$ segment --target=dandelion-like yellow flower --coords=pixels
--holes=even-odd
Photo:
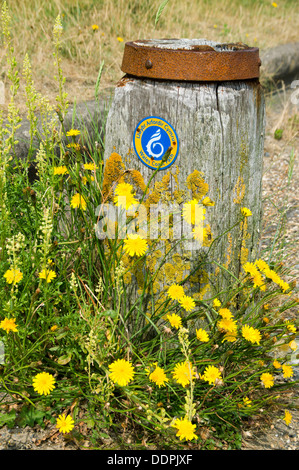
[[[216,308],[221,306],[221,303],[218,298],[215,298],[213,301],[213,306],[216,307]]]
[[[74,194],[71,200],[71,206],[74,208],[81,208],[82,210],[86,210],[87,205],[85,200],[83,196],[78,193]]]
[[[293,376],[293,370],[292,366],[284,364],[285,365],[282,365],[283,374],[284,378],[288,378]]]
[[[41,372],[43,373],[38,373],[33,379],[33,387],[36,392],[41,395],[48,395],[55,387],[55,381],[54,376],[46,372]]]
[[[85,186],[87,183],[87,182],[94,181],[94,177],[93,176],[89,176],[88,178],[85,176],[83,176],[82,178],[82,182]]]
[[[253,263],[249,262],[248,262],[243,265],[243,267],[244,271],[248,273],[253,277],[259,274],[259,273],[256,267]]]
[[[134,373],[135,375],[134,369],[130,362],[127,361],[123,359],[120,359],[113,362],[113,363],[109,365],[110,373],[109,375],[112,381],[117,384],[121,386],[126,386],[132,379],[133,381]]]
[[[55,271],[46,269],[43,269],[39,274],[39,278],[44,279],[45,279],[47,283],[50,283],[56,276],[56,275]]]
[[[244,207],[242,207],[241,210],[242,215],[246,217],[248,217],[252,215],[252,213],[248,208]]]
[[[93,163],[86,163],[82,166],[84,166],[84,169],[92,171],[94,171],[94,170],[99,168],[98,166]]]
[[[200,226],[200,224],[205,218],[204,214],[206,213],[206,209],[201,205],[199,204],[197,199],[194,199],[189,201],[183,205],[183,218],[190,224],[195,225],[195,224]]]
[[[187,312],[193,310],[195,307],[195,303],[193,299],[189,296],[185,295],[179,299],[179,303]]]
[[[222,329],[229,333],[235,333],[237,329],[237,325],[236,321],[230,318],[222,318],[217,324],[219,329]]]
[[[292,324],[288,321],[290,320],[287,320],[285,321],[287,329],[291,332],[294,333],[296,333],[296,327]]]
[[[175,329],[179,329],[182,325],[182,321],[180,316],[176,314],[171,314],[173,315],[167,315],[167,318],[171,325],[171,326],[177,328]]]
[[[225,334],[222,340],[222,342],[226,341],[231,342],[235,342],[237,340],[237,336],[235,330],[234,332],[228,333]]]
[[[263,373],[260,378],[260,379],[263,384],[265,388],[271,388],[274,384],[274,378],[272,374],[268,373]]]
[[[148,248],[148,246],[147,241],[142,238],[137,234],[129,234],[127,239],[125,240],[124,241],[124,249],[127,254],[132,257],[135,255],[138,256],[143,256],[146,252]]]
[[[277,369],[281,368],[282,367],[280,362],[278,360],[274,360],[273,362],[273,366]]]
[[[256,329],[248,325],[244,325],[242,328],[242,336],[248,341],[254,344],[255,343],[259,345],[260,344],[261,336],[260,332]]]
[[[72,148],[77,151],[79,151],[81,147],[80,148],[80,144],[73,142],[72,142],[68,144],[67,145],[68,148]]]
[[[0,328],[4,329],[8,334],[10,331],[15,332],[19,331],[17,329],[16,320],[12,318],[6,318],[0,322]]]
[[[59,431],[63,433],[63,434],[68,433],[74,428],[74,421],[72,417],[70,415],[66,416],[64,415],[66,414],[61,414],[57,419],[56,429],[57,427]]]
[[[224,319],[231,319],[233,318],[233,314],[231,312],[228,308],[223,308],[219,309],[219,312],[218,312],[220,316]]]
[[[181,440],[186,439],[184,440],[190,441],[193,439],[198,439],[198,437],[194,432],[195,428],[196,430],[196,425],[191,423],[188,419],[184,418],[182,419],[176,419],[172,426],[176,428],[177,428],[178,431],[176,435]]]
[[[4,277],[9,284],[14,284],[14,285],[21,281],[23,279],[23,275],[21,271],[18,269],[13,268],[9,269],[5,272]]]
[[[296,351],[297,347],[297,344],[295,340],[293,340],[288,344],[290,348],[294,351]]]
[[[210,385],[215,383],[216,379],[221,379],[221,375],[220,371],[217,367],[213,366],[208,366],[205,370],[203,375],[202,376],[203,380],[207,381]]]
[[[254,275],[252,281],[253,279],[254,287],[259,287],[262,289],[260,290],[265,290],[265,283],[264,279],[260,273],[258,273]]]
[[[256,260],[254,264],[258,267],[259,270],[263,272],[264,271],[270,269],[268,264],[263,260],[261,259],[257,259],[259,260]]]
[[[284,292],[288,291],[290,289],[290,285],[285,281],[281,279],[280,279],[278,283],[278,284],[281,288],[283,291]]]
[[[93,31],[95,31],[99,29],[99,26],[97,24],[93,24],[92,27]]]
[[[247,397],[244,397],[243,400],[244,405],[249,407],[253,406],[251,405],[252,401]]]
[[[156,366],[155,370],[149,375],[149,379],[153,382],[160,387],[163,386],[165,386],[165,383],[169,381],[163,369],[158,366]]]
[[[174,379],[181,385],[184,387],[189,384],[191,380],[193,380],[195,376],[195,371],[194,371],[192,366],[189,362],[185,361],[176,365],[173,374]]]
[[[272,6],[275,8],[279,7],[278,6],[276,2],[272,2]]]
[[[281,281],[280,277],[278,275],[274,270],[270,269],[266,269],[263,271],[265,275],[275,283],[279,285]]]
[[[178,300],[182,297],[184,296],[184,291],[183,287],[177,284],[174,284],[170,286],[168,290],[168,296],[173,300]]]
[[[130,184],[126,183],[119,183],[115,189],[115,193],[114,202],[117,206],[121,206],[125,208],[127,210],[133,205],[139,204],[137,199],[135,199],[133,192],[133,188]]]
[[[53,325],[50,329],[52,331],[54,331],[59,328],[58,327],[57,325]]]
[[[196,330],[196,336],[199,341],[204,342],[208,342],[210,339],[208,333],[203,329],[201,328]]]
[[[59,167],[54,167],[54,175],[63,175],[68,173],[68,170],[66,166],[57,166]]]
[[[214,206],[215,204],[215,202],[211,200],[207,195],[201,202],[204,206]]]
[[[66,134],[66,136],[75,136],[80,135],[80,130],[74,129],[70,129]]]
[[[122,37],[117,37],[117,39],[119,42],[123,42],[124,41]]]
[[[290,412],[286,410],[285,411],[285,415],[283,419],[286,423],[288,425],[290,424],[292,420],[292,416]]]

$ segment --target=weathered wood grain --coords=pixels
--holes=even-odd
[[[238,277],[242,263],[254,257],[257,251],[262,214],[262,199],[261,194],[265,117],[263,93],[258,80],[214,83],[194,83],[159,81],[135,78],[126,76],[116,85],[114,99],[107,118],[105,138],[105,161],[113,151],[119,153],[126,162],[126,167],[139,170],[147,183],[152,174],[153,170],[142,164],[134,153],[132,140],[134,131],[139,121],[149,116],[158,116],[168,121],[176,130],[180,145],[179,154],[174,164],[168,169],[174,174],[178,167],[180,187],[186,185],[186,179],[195,170],[203,172],[205,181],[209,186],[208,196],[216,203],[213,207],[208,207],[206,213],[206,221],[210,224],[214,239],[227,232],[213,247],[211,258]],[[212,283],[218,289],[229,275],[215,264],[211,265]],[[240,209],[243,205],[252,211],[252,216],[247,219],[248,224],[240,231]],[[155,177],[151,185],[160,180],[168,170],[161,170]],[[173,193],[175,187],[175,180],[170,179],[170,188]],[[202,286],[193,287],[194,291],[199,292]]]

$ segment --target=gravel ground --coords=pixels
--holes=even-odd
[[[277,227],[277,208],[286,210],[286,225],[285,240],[293,245],[288,247],[288,256],[285,261],[294,265],[293,276],[297,276],[299,265],[298,253],[299,215],[298,195],[299,181],[298,165],[295,159],[291,181],[288,185],[290,155],[294,149],[296,159],[298,159],[299,137],[298,121],[299,117],[298,107],[291,106],[289,100],[289,94],[284,95],[280,94],[267,100],[267,122],[265,142],[264,173],[263,181],[264,209],[264,228],[262,246],[267,246],[275,234]],[[292,414],[292,421],[288,427],[283,420],[283,411],[274,411],[267,417],[250,421],[243,431],[242,450],[299,450],[299,408],[298,389],[282,392],[286,409],[290,410]],[[36,427],[15,428],[10,429],[5,426],[0,429],[0,450],[74,450],[79,448],[77,444],[55,430],[55,426],[51,425],[43,429]],[[274,139],[273,135],[275,127],[284,128],[283,138],[279,140]],[[297,112],[297,129],[290,129],[289,117],[293,115]],[[297,370],[295,379],[299,379],[299,375]],[[88,448],[88,441],[84,444]],[[271,198],[271,202],[267,197]],[[298,313],[294,312],[294,316]]]

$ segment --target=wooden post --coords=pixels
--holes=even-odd
[[[208,197],[216,204],[205,206],[205,242],[203,250],[207,251],[212,241],[224,234],[210,249],[211,266],[208,271],[200,272],[192,278],[191,287],[194,298],[200,299],[206,296],[212,296],[214,291],[225,287],[227,280],[232,281],[230,273],[238,277],[244,263],[257,254],[262,212],[262,179],[265,115],[263,94],[258,78],[259,60],[257,50],[244,45],[221,45],[203,40],[167,40],[130,43],[127,55],[125,50],[123,70],[128,72],[116,86],[114,97],[107,119],[105,139],[105,163],[114,152],[120,155],[126,168],[140,171],[146,185],[155,171],[148,164],[148,155],[140,158],[137,137],[139,124],[147,123],[150,117],[163,119],[175,131],[173,141],[179,148],[173,150],[168,167],[158,171],[151,182],[151,192],[157,191],[153,201],[165,201],[167,196],[180,203],[196,198],[200,201]],[[183,268],[190,265],[188,255],[183,252],[181,258],[172,257],[165,279],[166,285],[180,281]],[[253,215],[240,221],[242,207],[249,208]],[[200,250],[192,254],[193,259],[199,258]],[[134,50],[142,55],[134,57]],[[159,147],[154,150],[158,156]],[[174,51],[180,55],[173,56]],[[183,79],[185,73],[188,79]]]

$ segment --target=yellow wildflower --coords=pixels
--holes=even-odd
[[[221,305],[221,303],[218,298],[215,298],[213,301],[213,306],[216,307],[220,307]]]
[[[293,376],[293,370],[292,366],[285,364],[283,365],[282,366],[283,374],[284,378],[289,378]]]
[[[70,129],[66,134],[66,136],[76,136],[80,134],[80,131],[76,129]]]
[[[174,379],[180,384],[184,387],[189,384],[191,380],[195,377],[195,371],[194,371],[192,366],[189,362],[185,361],[176,365],[173,374]]]
[[[78,193],[74,194],[71,200],[71,206],[74,208],[81,208],[82,210],[86,210],[87,205],[85,200],[83,196]]]
[[[244,405],[250,407],[251,407],[251,405],[252,401],[247,397],[244,397],[243,400]]]
[[[110,373],[109,375],[112,381],[117,384],[121,386],[125,386],[126,385],[132,380],[133,380],[134,374],[135,374],[134,369],[130,362],[127,361],[123,359],[120,359],[113,362],[113,363],[109,365]]]
[[[177,436],[182,440],[184,439],[188,441],[190,441],[193,439],[198,439],[198,437],[194,432],[196,425],[191,423],[188,419],[184,418],[182,419],[176,419],[172,426],[177,428],[178,431],[176,435]]]
[[[263,384],[265,388],[271,388],[274,384],[274,378],[272,374],[268,373],[263,373],[260,378],[260,379]]]
[[[55,387],[55,380],[54,378],[51,374],[44,372],[40,373],[39,373],[34,377],[33,382],[33,387],[36,392],[41,395],[48,395]]]
[[[129,234],[127,239],[125,240],[124,241],[124,249],[127,254],[132,257],[135,255],[138,256],[142,256],[145,254],[148,247],[147,241],[142,238],[137,234]]]
[[[248,217],[252,215],[252,213],[248,208],[244,207],[242,207],[241,210],[242,215],[246,217]]]
[[[205,218],[204,214],[206,213],[206,209],[201,205],[199,204],[197,199],[194,198],[183,205],[183,218],[190,224],[195,225],[195,224],[200,226],[200,224]]]
[[[242,336],[248,341],[249,341],[254,344],[255,343],[259,345],[260,344],[261,336],[260,332],[256,329],[247,325],[244,325],[242,328]]]
[[[70,415],[66,416],[64,415],[66,414],[60,414],[57,420],[56,427],[58,430],[64,434],[70,432],[74,427],[74,421],[72,417]]]
[[[177,284],[174,284],[169,287],[168,292],[169,297],[173,300],[178,300],[182,297],[184,296],[184,291],[183,287]]]
[[[217,324],[219,329],[225,330],[227,332],[231,333],[235,333],[237,329],[237,326],[236,321],[231,318],[222,318]]]
[[[66,166],[57,166],[59,167],[54,167],[54,175],[63,175],[68,173],[68,170]]]
[[[202,204],[205,206],[214,206],[215,204],[215,202],[211,200],[207,195],[202,201]]]
[[[14,285],[21,281],[23,279],[23,275],[21,271],[19,269],[11,268],[5,272],[4,276],[7,282],[7,283],[11,284],[13,283]]]
[[[196,329],[196,335],[198,340],[202,342],[208,342],[209,340],[210,339],[208,334],[204,329],[200,328],[201,329]]]
[[[8,334],[10,331],[15,332],[19,331],[17,329],[16,320],[12,318],[6,318],[0,322],[0,328],[4,329]]]
[[[294,351],[296,351],[297,347],[297,344],[295,340],[293,340],[288,344],[290,348]]]
[[[219,312],[218,312],[221,317],[225,319],[232,319],[233,317],[233,315],[228,308],[223,308],[219,309]]]
[[[195,307],[195,303],[193,299],[189,296],[185,295],[179,299],[179,302],[182,308],[183,307],[186,311],[190,311],[194,309]]]
[[[165,386],[165,383],[169,381],[163,369],[158,366],[157,365],[153,372],[149,375],[149,379],[153,382],[160,387],[163,386]]]
[[[93,163],[86,163],[82,166],[84,166],[84,169],[92,171],[94,171],[94,170],[99,168],[98,166]]]
[[[43,269],[39,274],[39,278],[41,279],[45,279],[47,283],[50,283],[56,276],[56,275],[55,271],[46,269]]]
[[[211,365],[207,367],[206,368],[203,375],[202,376],[203,380],[207,381],[211,386],[211,384],[215,384],[215,382],[217,379],[221,379],[221,375],[220,370],[216,367]]]
[[[293,324],[288,321],[290,320],[286,320],[285,322],[288,330],[293,333],[296,333],[296,328]]]
[[[292,420],[292,416],[290,412],[286,410],[285,411],[285,415],[283,419],[286,423],[288,425],[290,424]]]
[[[180,316],[176,314],[171,314],[173,315],[167,315],[167,318],[171,325],[177,329],[181,327],[182,323],[181,317]]]

